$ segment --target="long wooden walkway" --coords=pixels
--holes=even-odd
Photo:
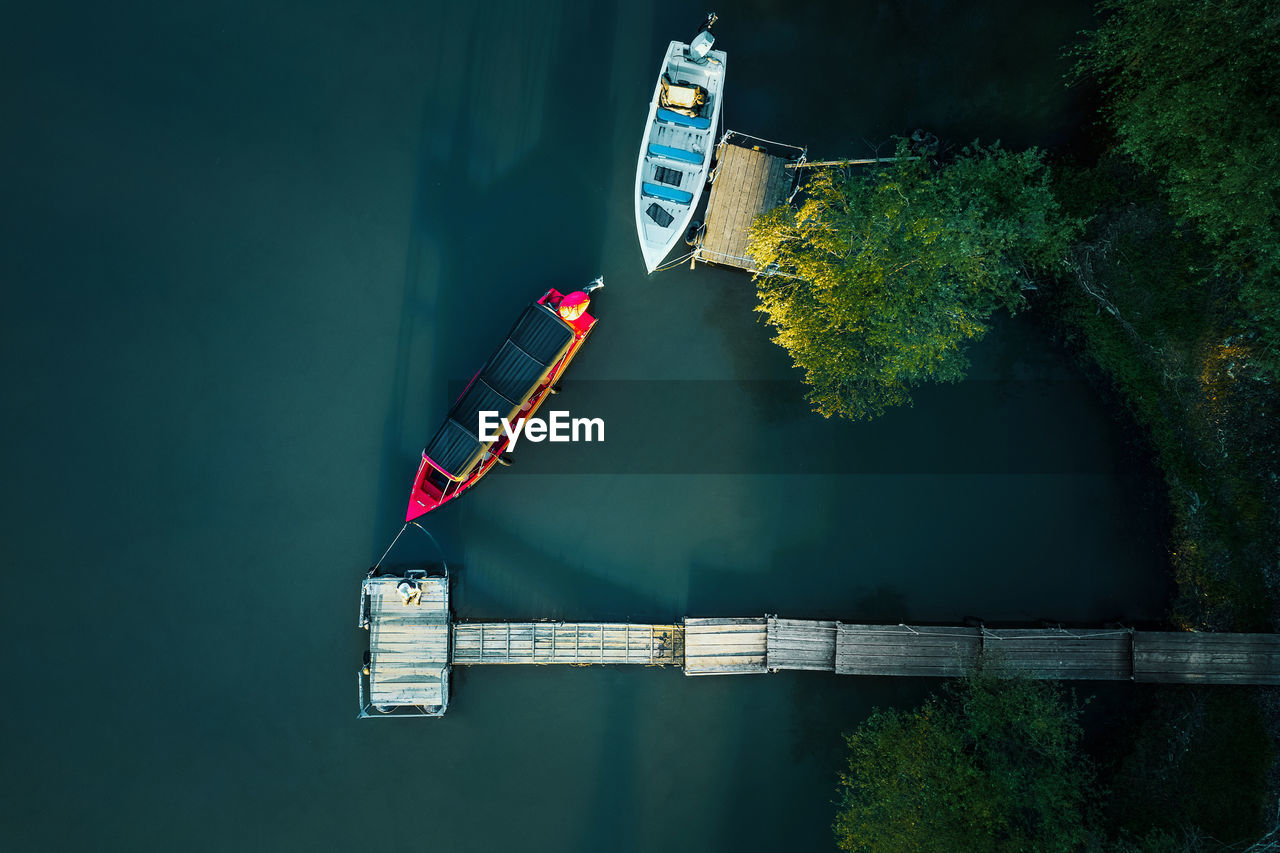
[[[991,629],[983,627],[850,624],[833,621],[794,620],[771,616],[755,618],[686,618],[682,624],[456,622],[452,628],[451,664],[636,664],[681,666],[687,676],[757,674],[787,670],[823,671],[843,675],[958,677],[971,670],[979,658],[1004,675],[1056,680],[1128,680],[1142,682],[1218,684],[1280,684],[1280,634],[1211,634],[1184,632],[1141,632],[1126,628],[1096,629],[1031,628]]]
[[[774,616],[739,618],[687,618],[681,623],[451,622],[447,578],[407,573],[407,577],[369,577],[362,586],[358,624],[369,631],[369,652],[359,678],[360,716],[440,716],[449,703],[449,675],[452,665],[532,664],[681,666],[687,676],[769,673],[790,670],[869,676],[961,677],[980,660],[1003,675],[1056,680],[1098,680],[1217,685],[1280,685],[1280,634],[1214,634],[1183,632],[1147,632],[1124,628],[1082,629],[858,624],[834,621],[785,619]]]

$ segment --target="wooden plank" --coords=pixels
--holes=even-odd
[[[987,663],[1008,674],[1041,679],[1104,680],[1130,680],[1132,676],[1132,634],[1129,630],[1106,629],[1013,629],[1013,630],[984,630],[984,646]]]
[[[767,620],[763,618],[720,618],[694,619],[686,618],[684,625],[684,671],[686,675],[753,673],[766,673],[767,635]]]
[[[1218,634],[1198,632],[1138,632],[1134,639],[1134,678],[1138,682],[1218,684],[1280,684],[1280,634]]]
[[[756,216],[775,205],[774,173],[783,173],[784,160],[746,146],[727,144],[721,147],[717,177],[712,186],[706,214],[706,223],[700,255],[704,261],[750,270],[754,269],[754,263],[745,257],[749,227]]]
[[[895,673],[938,676],[959,676],[972,669],[981,646],[980,629],[861,625],[847,625],[842,623],[837,626],[837,641],[835,671],[843,675]]]
[[[442,706],[446,698],[448,671],[448,578],[436,577],[408,580],[419,592],[416,603],[405,603],[397,590],[404,578],[382,577],[368,579],[362,587],[369,603],[369,702],[381,706],[419,705]]]
[[[680,662],[676,653],[679,646],[670,642],[680,626],[624,623],[459,623],[453,626],[453,664],[648,664],[653,663],[670,664]],[[657,654],[650,650],[656,646],[656,636],[668,637],[668,642]]]
[[[832,621],[823,622],[782,619],[771,617],[768,622],[766,661],[769,671],[793,670],[834,671],[835,665],[837,623]]]

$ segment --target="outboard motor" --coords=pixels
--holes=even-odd
[[[709,30],[719,17],[713,12],[708,15],[706,21],[690,45],[688,51],[689,58],[696,63],[705,64],[708,55],[714,44],[714,37]]]
[[[704,30],[695,37],[689,48],[689,52],[691,60],[698,63],[705,63],[707,55],[711,50],[714,43],[714,36],[708,31]]]

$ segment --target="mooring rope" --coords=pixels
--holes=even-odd
[[[408,522],[427,535],[440,554],[441,564],[447,569],[447,564],[445,560],[445,552],[438,542],[430,532],[416,521]]]
[[[794,199],[801,189],[801,168],[807,163],[807,147],[802,151],[796,163],[796,167],[793,182],[793,187],[787,199],[787,205],[791,204]]]
[[[412,521],[406,523],[396,535],[375,565],[374,569],[379,568],[390,552],[394,547],[406,529],[411,525],[417,528],[427,535],[440,555],[441,564],[447,569],[444,551],[432,534],[416,521]]]
[[[656,272],[661,271],[665,271],[686,261],[693,257],[696,253],[696,249],[685,255],[664,264],[660,265],[653,270]]]
[[[408,526],[407,522],[396,535],[391,543],[377,562],[374,567],[375,570],[380,567],[382,562],[386,557],[398,541],[400,537]]]
[[[1055,636],[1065,635],[1074,639],[1086,640],[1091,639],[1098,639],[1123,635],[1130,635],[1134,632],[1130,629],[1121,629],[1106,631],[1100,631],[1086,635],[1078,634],[1068,629],[1056,628],[1038,629],[1047,632],[1054,632]],[[984,626],[982,630],[984,638],[1003,640],[1025,640],[1044,639],[1049,635],[1045,633],[1022,635],[999,635]]]

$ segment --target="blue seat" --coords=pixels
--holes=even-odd
[[[700,165],[703,161],[703,155],[697,153],[692,151],[661,145],[654,144],[649,146],[649,152],[652,156],[656,156],[691,164]]]
[[[692,194],[686,191],[667,187],[648,182],[642,182],[642,188],[643,194],[649,196],[681,204],[689,204],[693,198]]]
[[[710,127],[710,119],[702,117],[691,117],[662,108],[658,108],[657,113],[658,118],[671,124],[698,129],[706,129]]]

